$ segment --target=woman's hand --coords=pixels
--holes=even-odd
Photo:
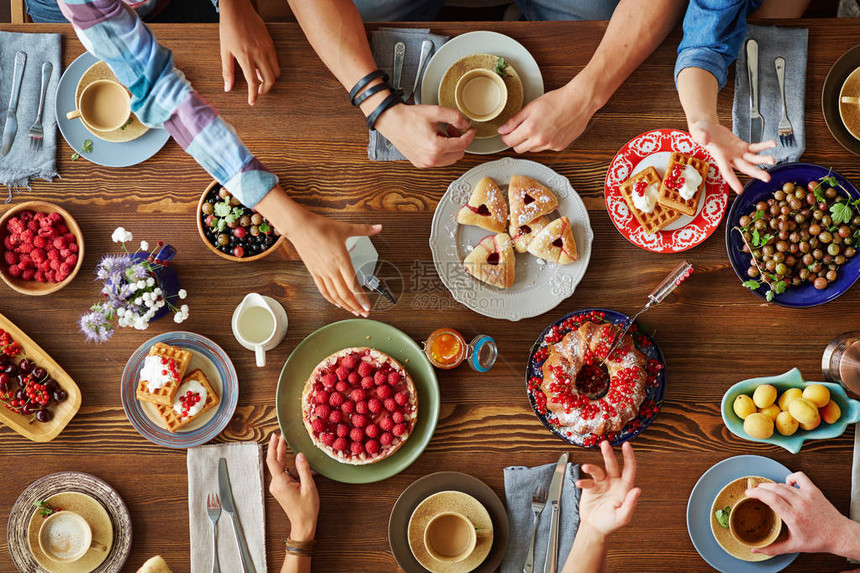
[[[310,541],[314,539],[320,503],[312,471],[304,455],[300,453],[295,456],[295,473],[287,464],[287,445],[284,437],[273,432],[268,446],[267,463],[271,476],[269,491],[286,513],[291,525],[290,538],[296,541]]]
[[[735,169],[749,176],[766,182],[770,180],[770,174],[756,166],[762,164],[773,165],[775,161],[773,156],[758,155],[762,151],[776,147],[776,142],[772,140],[754,144],[750,144],[736,136],[733,132],[720,124],[712,121],[700,121],[689,125],[690,133],[694,141],[706,149],[713,157],[721,174],[735,192],[739,194],[743,192],[743,186],[733,170]]]
[[[399,104],[385,111],[377,120],[376,129],[387,139],[414,165],[419,168],[435,167],[451,165],[463,157],[466,149],[474,139],[475,129],[470,128],[470,122],[458,111],[436,105],[411,105]],[[442,131],[444,123],[460,132]]]
[[[582,489],[579,508],[582,525],[601,535],[605,536],[629,523],[642,489],[633,486],[636,472],[636,462],[632,447],[627,441],[622,446],[624,464],[623,473],[620,469],[615,455],[608,441],[603,440],[600,445],[603,456],[605,468],[590,464],[582,464],[582,470],[591,475],[592,479],[579,479],[576,485]]]
[[[264,94],[269,92],[280,75],[279,63],[273,42],[264,23],[251,4],[249,0],[219,0],[220,16],[219,32],[224,88],[226,92],[231,91],[234,84],[234,60],[239,63],[248,85],[248,104],[254,105],[259,94]]]

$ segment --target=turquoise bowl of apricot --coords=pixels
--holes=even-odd
[[[746,440],[780,446],[794,454],[798,453],[806,440],[818,440],[835,438],[843,434],[848,425],[860,421],[860,401],[849,398],[842,386],[835,383],[805,381],[799,369],[795,368],[779,376],[753,378],[739,382],[733,386],[724,394],[721,405],[722,418],[727,428],[735,435]],[[773,386],[776,390],[776,401],[772,404],[782,411],[779,400],[787,390],[795,388],[801,391],[814,384],[821,385],[829,391],[829,399],[839,408],[838,417],[834,416],[836,409],[830,404],[818,408],[820,422],[812,429],[804,429],[798,426],[792,435],[782,435],[777,427],[798,423],[784,414],[778,421],[774,421],[773,434],[766,438],[751,436],[744,428],[744,420],[736,412],[734,406],[736,399],[742,395],[753,397],[757,387],[764,385]],[[758,408],[758,413],[771,417],[764,409]],[[788,424],[779,424],[787,420]]]

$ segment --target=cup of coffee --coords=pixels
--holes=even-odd
[[[729,517],[729,529],[733,538],[741,544],[753,548],[765,547],[773,543],[780,535],[782,528],[782,520],[768,505],[757,499],[745,496],[736,502],[731,509]],[[753,478],[748,478],[747,482],[748,488],[754,488],[759,482]]]
[[[502,112],[507,104],[508,92],[504,79],[492,70],[484,68],[475,68],[463,74],[457,83],[454,92],[455,105],[469,119],[480,122],[492,120]]]
[[[857,68],[847,77],[840,90],[840,102],[839,109],[840,117],[847,130],[855,137],[860,139],[860,96],[860,68]]]
[[[75,562],[83,557],[94,543],[92,537],[92,530],[88,522],[79,514],[64,510],[52,514],[43,521],[39,533],[39,545],[44,554],[52,560],[63,563]]]
[[[436,515],[427,522],[423,537],[425,546],[430,556],[441,562],[452,563],[463,561],[475,550],[478,538],[489,534],[488,531],[478,530],[472,522],[465,516],[456,512],[445,511]]]
[[[130,97],[128,90],[118,82],[108,79],[99,79],[91,83],[81,92],[79,104],[79,108],[68,113],[66,118],[71,119],[79,118],[88,129],[95,134],[114,131],[125,125],[131,116]]]

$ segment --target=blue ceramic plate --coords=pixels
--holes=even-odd
[[[191,332],[171,332],[159,335],[147,341],[134,352],[123,371],[121,393],[123,407],[130,422],[141,435],[156,444],[172,448],[187,448],[207,443],[214,438],[227,426],[235,411],[238,400],[238,378],[232,362],[223,349],[210,339]],[[221,399],[219,405],[175,433],[171,433],[161,425],[159,415],[152,404],[141,402],[136,399],[136,390],[139,380],[139,373],[150,347],[158,342],[190,350],[193,355],[188,371],[200,367]]]
[[[689,535],[694,546],[703,559],[713,568],[726,573],[775,573],[785,568],[797,557],[797,553],[783,555],[759,562],[748,562],[735,558],[722,549],[715,538],[711,528],[711,509],[714,501],[721,490],[731,482],[739,478],[752,475],[768,478],[778,483],[783,483],[791,471],[780,463],[766,457],[751,455],[743,455],[729,458],[717,463],[704,473],[693,488],[688,501],[686,518]]]
[[[725,424],[734,435],[747,440],[777,445],[794,454],[798,453],[806,439],[826,439],[838,437],[843,434],[848,424],[852,424],[860,421],[860,402],[849,398],[844,390],[839,384],[823,382],[808,382],[826,386],[830,390],[831,399],[837,403],[841,411],[841,417],[833,424],[822,423],[818,428],[808,431],[799,428],[793,436],[784,436],[775,431],[772,437],[767,439],[759,439],[749,436],[743,429],[743,420],[734,413],[733,404],[738,395],[745,394],[751,396],[758,385],[771,384],[776,388],[779,396],[788,388],[803,388],[806,383],[798,369],[795,368],[779,376],[755,378],[742,381],[734,385],[724,394],[721,405],[722,417]]]
[[[99,165],[110,167],[126,167],[138,164],[150,158],[162,148],[170,137],[169,133],[163,129],[151,129],[140,137],[131,141],[121,143],[104,141],[90,133],[79,119],[69,120],[65,115],[76,108],[75,97],[78,82],[85,72],[99,60],[86,51],[71,63],[61,77],[58,88],[56,100],[56,112],[57,122],[64,139],[81,157]],[[83,144],[88,138],[94,142],[92,151],[88,153],[83,152]]]
[[[534,394],[535,390],[531,389],[529,381],[534,377],[543,379],[542,366],[545,359],[539,360],[535,353],[546,347],[545,338],[556,325],[562,335],[569,331],[562,326],[569,318],[594,312],[604,313],[603,322],[625,325],[630,318],[626,315],[606,309],[583,309],[566,314],[545,328],[538,337],[535,343],[530,349],[525,379],[528,398],[532,408],[543,425],[555,435],[568,443],[582,447],[598,447],[599,443],[586,446],[583,441],[589,436],[568,435],[549,420],[547,415],[541,412],[537,405]],[[645,355],[647,359],[654,359],[663,365],[656,378],[656,384],[647,386],[645,399],[642,404],[654,409],[645,412],[641,406],[639,416],[631,421],[611,441],[613,447],[633,438],[643,431],[652,421],[662,404],[666,388],[665,359],[660,349],[651,336],[640,332],[637,325],[631,329],[630,334],[647,336],[649,343],[646,347],[634,338],[637,349]]]
[[[728,256],[734,270],[741,282],[748,280],[746,272],[749,267],[751,256],[742,251],[743,243],[739,233],[731,229],[739,224],[739,219],[755,210],[754,205],[759,201],[769,199],[775,191],[787,182],[798,183],[805,185],[812,180],[817,180],[828,175],[833,175],[853,198],[860,198],[860,192],[847,180],[836,172],[821,166],[805,163],[789,163],[776,166],[768,170],[771,175],[771,181],[767,183],[752,178],[745,186],[744,192],[736,197],[729,211],[726,228],[726,243]],[[860,256],[856,256],[847,261],[838,271],[838,279],[823,290],[818,290],[810,283],[797,287],[790,287],[782,294],[776,296],[772,302],[787,307],[805,308],[827,303],[837,298],[849,289],[860,277]],[[764,285],[753,292],[764,300],[768,288]]]

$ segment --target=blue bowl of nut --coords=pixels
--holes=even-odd
[[[733,269],[744,285],[762,299],[787,307],[806,308],[830,302],[851,288],[860,276],[860,192],[845,178],[828,168],[808,163],[789,163],[770,168],[771,182],[750,179],[743,193],[735,199],[728,214],[726,230],[727,253]]]

